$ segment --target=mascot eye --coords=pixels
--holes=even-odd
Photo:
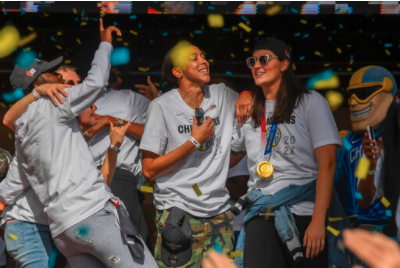
[[[363,100],[367,99],[370,96],[377,91],[383,88],[381,87],[383,86],[379,85],[377,86],[373,86],[360,88],[352,89],[347,92],[348,94],[348,98],[352,98],[351,97],[354,93],[358,99]]]

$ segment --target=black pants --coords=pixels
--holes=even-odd
[[[328,259],[327,244],[326,242],[323,251],[319,253],[317,257],[311,258],[306,258],[305,249],[303,247],[303,252],[305,261],[299,265],[296,265],[286,246],[285,246],[276,230],[274,222],[274,217],[272,216],[267,220],[263,217],[258,217],[252,220],[247,224],[244,255],[244,268],[251,268],[274,267],[279,268],[323,268],[328,266]],[[300,216],[294,215],[297,228],[300,234],[300,243],[303,245],[304,234],[311,220],[311,216]]]
[[[128,171],[121,169],[117,168],[115,171],[112,183],[111,182],[110,188],[113,194],[122,200],[124,204],[135,227],[149,248],[152,248],[151,245],[145,220],[141,207],[139,200],[139,191],[137,187],[138,182],[140,182],[140,178],[135,178],[133,174]]]

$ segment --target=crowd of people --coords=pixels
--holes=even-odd
[[[380,234],[344,230],[352,227],[382,233],[397,240],[399,221],[395,221],[400,189],[398,166],[392,156],[400,152],[399,142],[400,110],[395,79],[385,68],[371,65],[354,73],[347,89],[353,130],[347,133],[339,133],[327,101],[317,92],[308,90],[294,75],[290,49],[283,41],[269,37],[262,38],[255,43],[250,57],[245,61],[254,79],[256,90],[237,93],[225,83],[210,82],[210,65],[200,47],[182,41],[168,51],[163,61],[163,77],[176,87],[163,94],[148,80],[148,85],[137,85],[141,94],[128,89],[119,89],[121,85],[118,70],[111,70],[112,34],[122,35],[114,25],[104,29],[100,18],[100,43],[87,76],[82,79],[71,66],[61,65],[62,57],[49,62],[36,59],[27,69],[16,65],[10,79],[13,88],[21,88],[30,93],[11,107],[3,119],[4,124],[15,132],[15,154],[5,177],[0,184],[0,199],[5,207],[2,218],[6,248],[19,267],[49,267],[49,256],[55,251],[66,258],[71,267],[349,267],[362,263],[373,267],[399,267],[399,245]],[[153,253],[145,220],[140,205],[142,176],[154,183],[154,202],[156,210],[157,241]],[[248,182],[228,173],[242,161]],[[389,252],[385,266],[368,258],[385,254],[374,251],[378,246],[381,251]],[[360,249],[368,239],[371,247],[369,255]],[[368,125],[375,131],[375,138],[365,134]],[[239,222],[240,232],[234,233],[234,219]],[[108,88],[110,70],[115,78]],[[235,177],[236,183],[229,182],[228,177]],[[227,256],[235,258],[234,264]]]

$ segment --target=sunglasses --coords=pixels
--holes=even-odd
[[[246,61],[248,68],[251,69],[255,68],[257,62],[258,60],[261,67],[262,67],[266,66],[269,62],[269,60],[274,58],[278,58],[278,56],[271,55],[267,54],[263,54],[258,57],[259,58],[253,57],[249,57]]]
[[[197,120],[197,125],[200,126],[204,121],[204,115],[205,113],[203,109],[199,107],[200,108],[196,108],[195,111],[195,116]]]
[[[378,94],[383,91],[387,92],[391,92],[393,88],[393,84],[390,79],[388,80],[384,80],[384,82],[376,82],[370,83],[370,85],[366,87],[357,88],[351,89],[347,89],[348,102],[350,103],[350,102],[353,97],[357,100],[356,101],[363,104],[369,102],[372,98]]]

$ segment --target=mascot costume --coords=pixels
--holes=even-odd
[[[392,212],[396,213],[400,189],[400,172],[399,123],[399,102],[395,100],[397,86],[394,78],[390,72],[380,66],[368,66],[356,71],[352,76],[347,91],[348,101],[352,131],[340,131],[344,147],[338,151],[335,178],[335,187],[340,197],[343,207],[353,226],[375,231],[381,231],[389,236],[394,237],[397,233],[397,229]],[[373,126],[376,142],[382,136],[382,147],[376,167],[377,172],[369,171],[369,175],[373,176],[376,197],[371,199],[371,204],[360,206],[359,202],[363,195],[357,188],[360,179],[355,176],[356,168],[360,159],[364,155],[363,146],[367,126]]]

